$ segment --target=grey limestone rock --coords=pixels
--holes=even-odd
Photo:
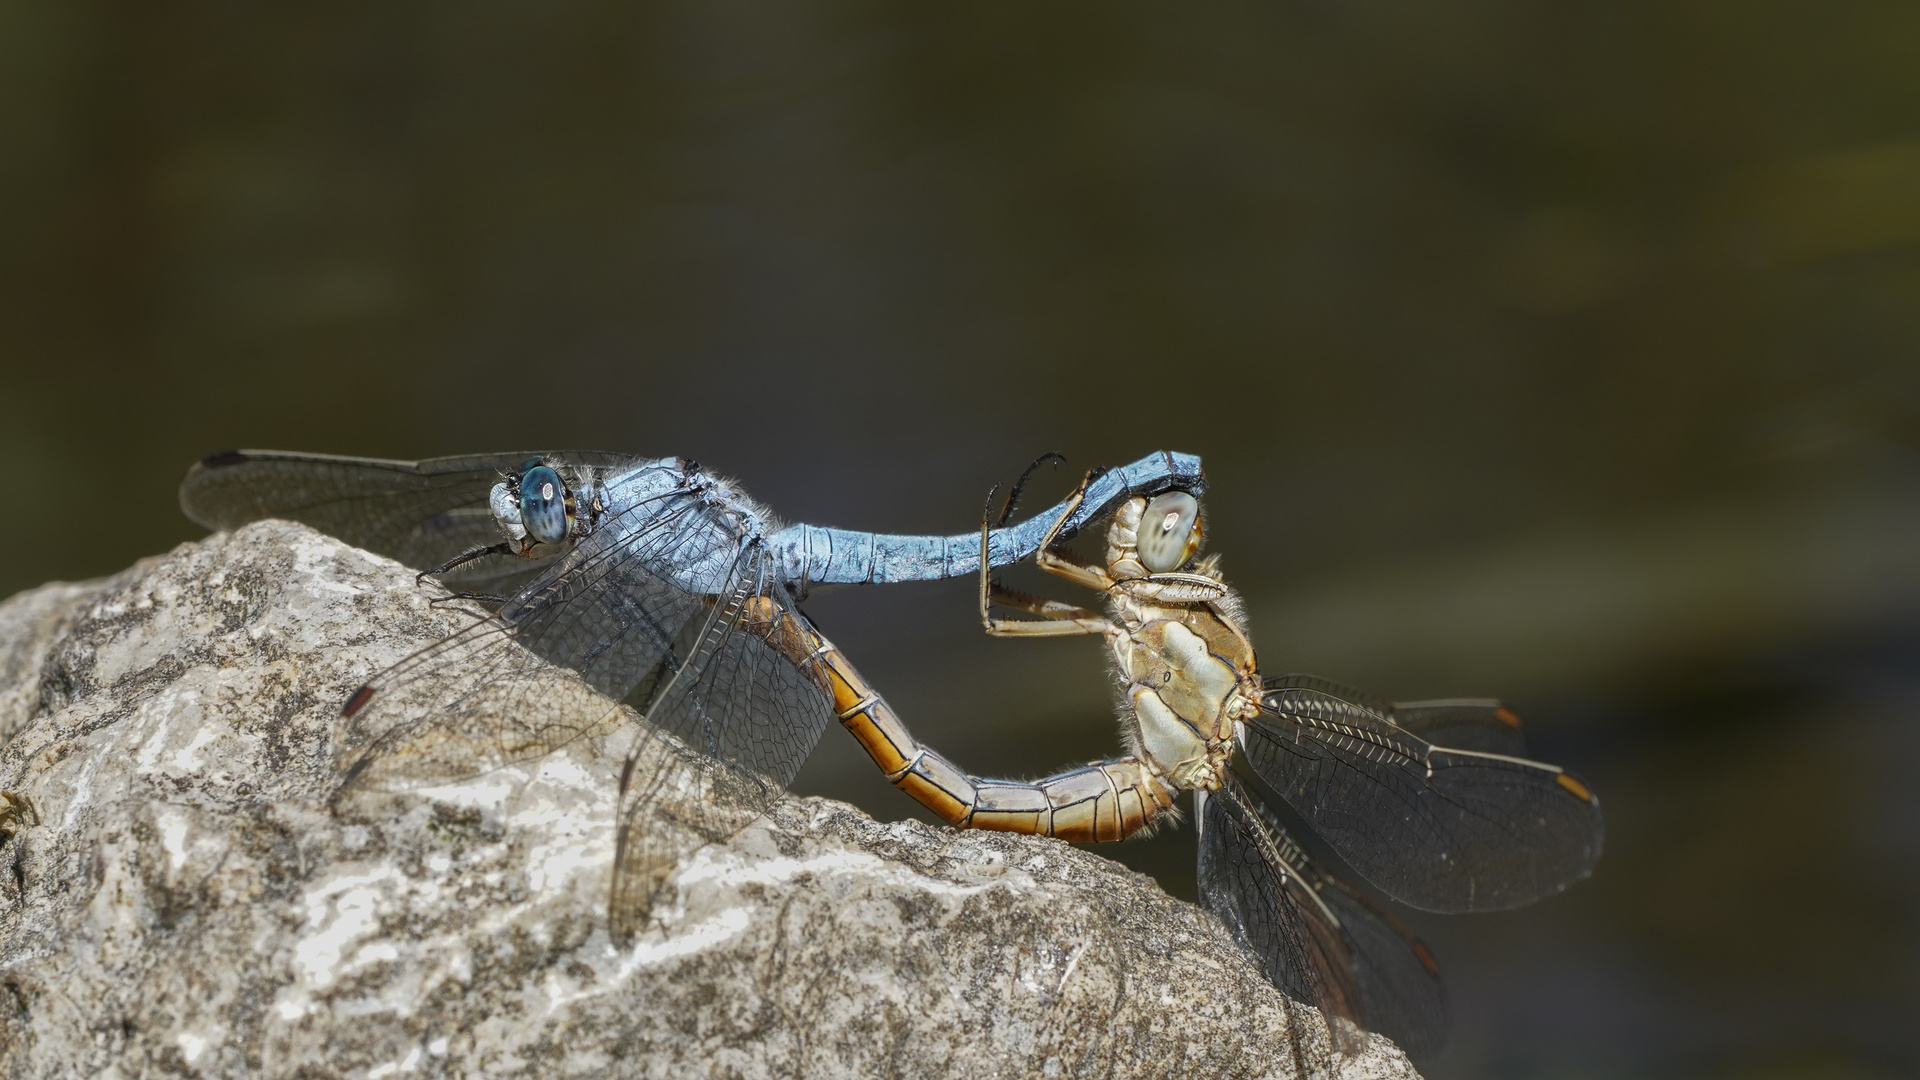
[[[98,583],[44,586],[0,605],[0,1053],[6,1076],[969,1076],[1276,1076],[1327,1057],[1317,1017],[1285,1001],[1212,918],[1107,859],[1053,840],[880,823],[834,801],[791,798],[727,843],[692,851],[678,866],[646,931],[623,949],[605,931],[619,749],[580,744],[535,763],[413,793],[330,805],[340,702],[371,673],[461,625],[471,613],[430,606],[406,569],[296,525],[266,522],[181,547]],[[1352,1077],[1413,1077],[1401,1053],[1376,1036],[1367,1055],[1337,1065]]]

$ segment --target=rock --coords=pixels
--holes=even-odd
[[[296,525],[265,522],[182,547],[99,583],[45,586],[0,604],[0,791],[0,1051],[7,1076],[894,1076],[1277,1076],[1326,1058],[1324,1033],[1310,1009],[1289,1005],[1213,919],[1113,862],[1053,840],[875,822],[840,802],[791,798],[727,843],[697,850],[680,862],[648,929],[624,949],[611,944],[605,922],[619,752],[585,745],[469,781],[330,809],[340,702],[371,673],[466,622],[469,612],[431,608],[406,569]],[[1340,1064],[1349,1077],[1413,1077],[1405,1057],[1377,1036],[1366,1055]]]
[[[0,744],[4,744],[41,709],[41,668],[51,647],[64,637],[67,627],[85,603],[107,588],[105,581],[76,584],[56,582],[15,596],[0,605]]]

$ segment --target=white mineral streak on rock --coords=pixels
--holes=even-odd
[[[621,746],[577,745],[539,761],[427,790],[329,803],[340,702],[371,673],[468,622],[472,614],[430,608],[409,571],[300,527],[269,522],[179,548],[99,583],[44,586],[0,605],[0,791],[30,798],[40,820],[0,843],[0,1068],[6,1076],[731,1076],[1292,1076],[1297,1060],[1285,1002],[1209,917],[1096,854],[1047,840],[874,822],[837,802],[791,799],[726,843],[688,853],[662,891],[653,923],[623,948],[610,942],[605,924]],[[1379,1039],[1344,1076],[1411,1077],[1405,1058]],[[1315,1027],[1300,1010],[1304,1060],[1323,1060]]]
[[[185,843],[189,825],[185,818],[163,813],[161,817],[162,831],[161,842],[169,856],[169,871],[177,872],[185,862],[187,855]]]

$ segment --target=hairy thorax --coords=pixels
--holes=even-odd
[[[1134,749],[1149,760],[1169,781],[1181,788],[1213,788],[1232,746],[1233,723],[1258,706],[1259,684],[1252,646],[1223,603],[1207,602],[1172,605],[1143,600],[1121,591],[1115,593],[1112,614],[1118,626],[1109,639],[1131,707]]]

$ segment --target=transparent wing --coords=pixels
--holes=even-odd
[[[181,484],[179,496],[184,514],[209,529],[231,529],[266,517],[297,521],[420,570],[439,565],[466,551],[499,541],[486,498],[493,484],[538,452],[491,453],[406,461],[254,450],[218,452],[195,464]],[[563,451],[544,455],[565,462],[615,470],[635,462],[630,456],[588,451]]]
[[[690,481],[610,509],[610,516],[490,616],[388,668],[354,693],[345,710],[350,720],[340,750],[344,787],[401,790],[479,774],[506,764],[536,758],[583,736],[603,733],[617,720],[604,706],[581,704],[595,693],[618,701],[639,690],[643,696],[684,662],[677,653],[687,623],[714,610],[715,596],[728,590],[727,571],[741,548],[733,518]],[[565,677],[551,674],[551,664],[568,670]]]
[[[730,590],[698,625],[647,708],[643,740],[631,754],[621,782],[614,882],[609,921],[616,940],[623,940],[643,924],[657,890],[688,847],[683,835],[690,831],[696,844],[722,841],[760,815],[783,794],[833,716],[830,685],[815,652],[821,640],[796,608],[765,546],[755,543],[742,552]]]
[[[1385,912],[1321,868],[1238,780],[1230,776],[1226,785],[1207,799],[1202,824],[1200,880],[1203,900],[1262,961],[1277,986],[1296,998],[1314,1002],[1324,1014],[1387,1036],[1411,1055],[1426,1055],[1444,1045],[1448,1021],[1447,1001],[1438,968],[1425,944]],[[1352,1033],[1335,1047],[1345,1052],[1358,1048],[1362,1040]]]
[[[1233,936],[1261,962],[1270,979],[1289,998],[1314,1005],[1322,1014],[1337,1052],[1351,1054],[1363,1048],[1366,1016],[1362,992],[1353,965],[1352,948],[1336,917],[1321,901],[1303,874],[1303,857],[1271,819],[1263,816],[1246,790],[1230,775],[1222,787],[1207,794],[1202,811],[1198,863],[1198,881],[1201,904],[1221,918]]]
[[[1503,911],[1555,893],[1588,874],[1601,851],[1604,830],[1598,801],[1585,785],[1558,767],[1496,752],[1436,745],[1393,722],[1393,707],[1321,680],[1294,676],[1270,681],[1259,714],[1244,724],[1243,752],[1257,773],[1361,875],[1395,899],[1414,907],[1440,912]]]
[[[1364,1008],[1367,1029],[1392,1038],[1396,1045],[1415,1059],[1437,1052],[1445,1046],[1449,1022],[1448,1004],[1439,968],[1427,946],[1395,918],[1308,859],[1303,868],[1314,888],[1347,932]]]
[[[1388,717],[1394,724],[1434,744],[1460,749],[1524,757],[1528,754],[1522,719],[1496,699],[1468,698],[1392,703],[1366,692],[1313,676],[1293,674],[1266,679],[1265,690],[1304,689],[1313,690],[1364,706]]]
[[[355,790],[404,791],[462,780],[512,764],[535,760],[583,737],[609,733],[620,718],[600,692],[575,673],[553,665],[515,641],[511,625],[491,615],[385,671],[357,691],[347,704],[347,728],[335,755],[340,775],[339,796]]]
[[[1389,717],[1397,725],[1434,744],[1459,749],[1524,758],[1530,756],[1520,717],[1495,699],[1463,699],[1428,702],[1396,703]]]
[[[690,478],[687,483],[619,510],[498,611],[383,672],[351,697],[341,756],[342,789],[404,790],[463,778],[515,762],[535,759],[576,740],[614,733],[630,714],[605,700],[627,698],[641,710],[640,733],[621,782],[612,911],[614,931],[623,936],[643,922],[652,893],[689,846],[723,839],[748,823],[783,793],[832,715],[828,685],[812,650],[815,638],[787,590],[763,541],[741,542],[736,515]]]

